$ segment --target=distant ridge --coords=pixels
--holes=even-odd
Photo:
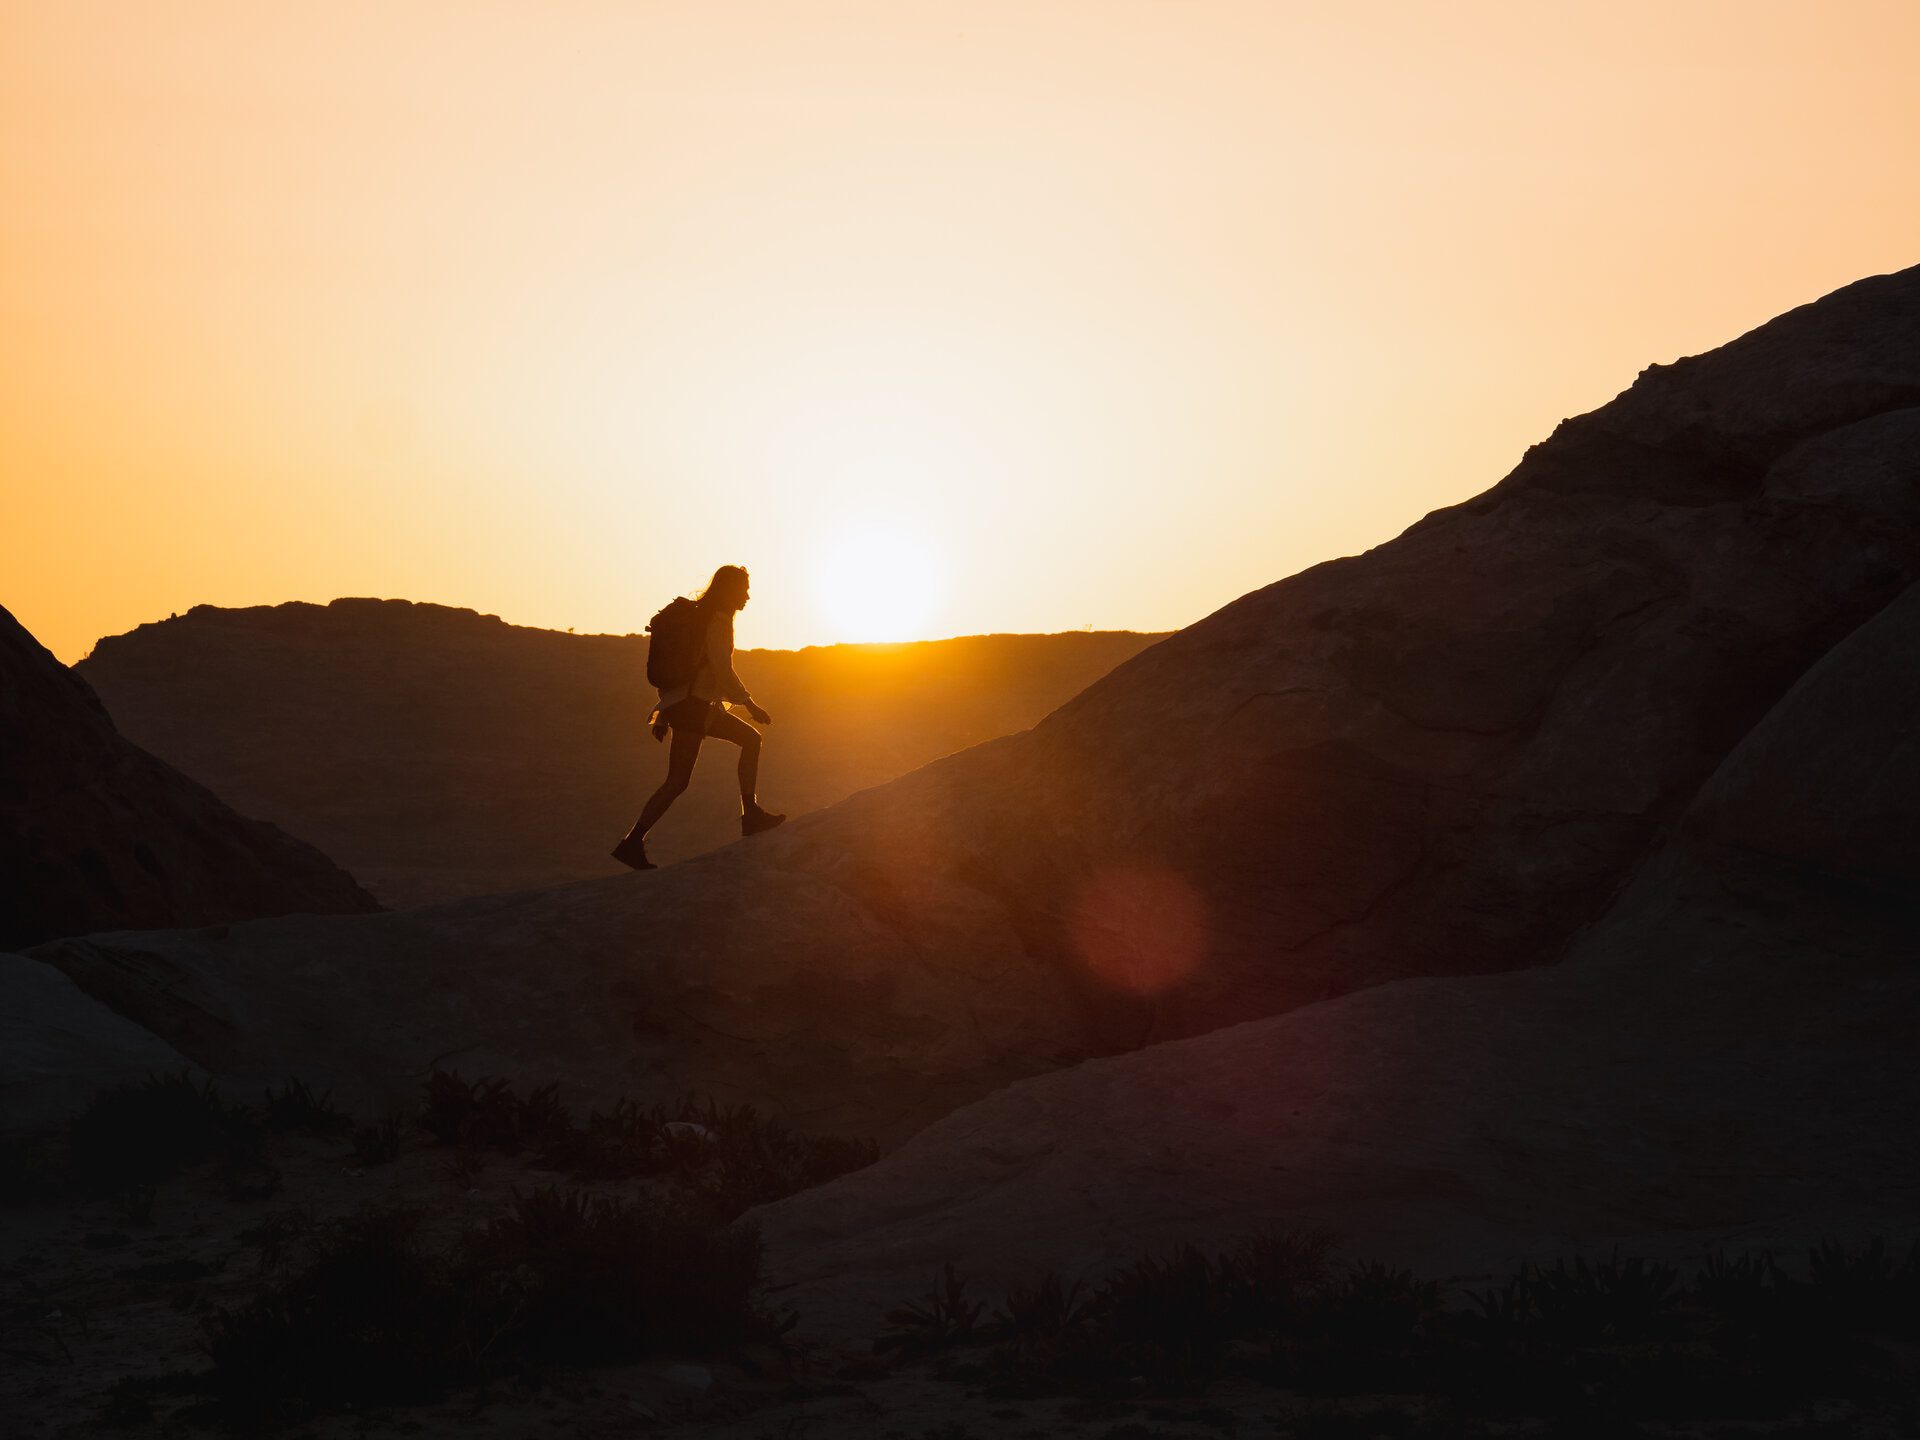
[[[78,669],[104,697],[129,735],[250,810],[314,837],[390,904],[408,905],[621,872],[607,854],[664,772],[665,752],[641,728],[654,694],[645,684],[645,636],[585,635],[519,626],[468,609],[391,599],[349,598],[236,609],[206,606],[102,640]],[[739,671],[775,716],[762,771],[769,802],[798,815],[956,750],[1025,727],[1158,637],[1116,632],[1072,632],[740,653]],[[673,862],[738,837],[731,749],[717,746],[653,842],[656,858]]]

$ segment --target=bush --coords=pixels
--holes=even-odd
[[[1562,1259],[1551,1269],[1532,1268],[1526,1277],[1540,1326],[1557,1342],[1572,1345],[1641,1340],[1670,1333],[1678,1294],[1679,1273],[1671,1266],[1649,1263],[1637,1257],[1622,1262],[1616,1254],[1604,1262],[1592,1264],[1580,1257],[1570,1266]]]
[[[442,1143],[498,1150],[511,1155],[526,1147],[522,1127],[522,1105],[505,1079],[490,1076],[468,1083],[457,1073],[436,1069],[432,1070],[425,1085],[420,1123]]]
[[[265,1091],[263,1109],[267,1129],[277,1132],[297,1132],[321,1136],[341,1134],[352,1128],[352,1120],[333,1105],[330,1091],[316,1095],[304,1080],[290,1077],[278,1093],[269,1085]]]
[[[894,1352],[904,1357],[919,1357],[972,1341],[976,1335],[976,1325],[984,1306],[966,1297],[966,1280],[948,1263],[927,1295],[888,1311],[886,1317],[891,1329],[873,1344],[876,1353]]]
[[[390,1114],[377,1122],[357,1127],[353,1134],[353,1155],[357,1164],[364,1168],[390,1163],[400,1154],[406,1119],[400,1114]]]
[[[1244,1280],[1231,1256],[1210,1257],[1191,1244],[1169,1257],[1147,1256],[1119,1269],[1096,1294],[1094,1305],[1101,1332],[1102,1348],[1122,1372],[1144,1374],[1166,1388],[1187,1389],[1211,1377],[1219,1369],[1228,1340],[1244,1328]]]
[[[298,1215],[275,1221],[257,1237],[264,1253],[302,1242],[303,1258],[245,1306],[215,1313],[205,1324],[213,1389],[251,1407],[296,1400],[319,1404],[407,1403],[435,1397],[451,1385],[563,1365],[631,1358],[663,1350],[702,1352],[753,1339],[776,1340],[786,1326],[761,1312],[751,1299],[761,1260],[757,1236],[749,1230],[714,1227],[628,1201],[548,1188],[518,1197],[504,1214],[435,1245],[428,1237],[425,1211],[407,1207],[372,1208],[324,1226],[310,1227]]]
[[[1491,1413],[1600,1418],[1613,1427],[1639,1417],[1776,1416],[1821,1399],[1877,1397],[1892,1403],[1920,1388],[1920,1361],[1909,1340],[1920,1326],[1920,1244],[1897,1257],[1881,1240],[1855,1250],[1829,1243],[1809,1253],[1805,1279],[1790,1278],[1770,1257],[1712,1255],[1688,1285],[1673,1266],[1638,1258],[1573,1259],[1528,1266],[1450,1309],[1437,1283],[1375,1262],[1330,1268],[1331,1237],[1315,1232],[1259,1235],[1217,1254],[1192,1246],[1122,1264],[1088,1293],[1050,1273],[1011,1289],[989,1325],[975,1326],[977,1309],[949,1264],[932,1294],[888,1313],[891,1329],[874,1348],[908,1358],[968,1346],[987,1348],[983,1366],[1021,1387],[1099,1383],[1190,1389],[1229,1369],[1301,1390],[1332,1394],[1422,1393]]]
[[[1007,1294],[1002,1308],[994,1313],[991,1332],[996,1339],[1007,1341],[1024,1354],[1049,1353],[1087,1329],[1092,1312],[1087,1295],[1079,1281],[1068,1286],[1056,1272],[1048,1271],[1032,1286],[1012,1288]]]
[[[69,1163],[74,1179],[88,1190],[125,1195],[149,1194],[154,1187],[182,1166],[217,1157],[234,1162],[257,1161],[262,1143],[258,1120],[248,1109],[224,1102],[211,1079],[198,1083],[184,1070],[148,1077],[143,1083],[116,1087],[96,1095],[70,1128]]]
[[[760,1117],[751,1105],[721,1109],[709,1101],[703,1109],[689,1097],[677,1120],[664,1126],[675,1169],[720,1218],[733,1218],[753,1206],[778,1200],[874,1162],[878,1157],[878,1145],[870,1140],[793,1135],[777,1120]]]
[[[240,1309],[217,1311],[204,1325],[216,1391],[255,1402],[299,1398],[317,1402],[401,1403],[432,1398],[454,1379],[473,1369],[486,1339],[486,1313],[462,1287],[454,1266],[427,1246],[422,1235],[423,1210],[397,1207],[367,1210],[319,1229],[308,1238],[306,1264]]]
[[[546,1362],[601,1361],[666,1349],[709,1350],[758,1333],[750,1294],[761,1267],[758,1235],[749,1228],[712,1228],[626,1199],[548,1188],[517,1198],[509,1212],[466,1238],[463,1263],[490,1277],[506,1277],[514,1296],[496,1342],[517,1355]]]
[[[592,1111],[584,1124],[576,1122],[557,1098],[557,1087],[548,1085],[519,1098],[506,1081],[493,1076],[469,1083],[456,1073],[434,1070],[427,1081],[422,1123],[441,1142],[511,1154],[533,1149],[542,1165],[586,1179],[607,1180],[649,1176],[671,1176],[720,1220],[732,1219],[755,1205],[777,1200],[877,1160],[879,1147],[871,1141],[796,1135],[750,1106],[726,1107],[688,1097],[676,1111],[642,1106],[623,1096],[608,1112]]]
[[[1442,1310],[1438,1283],[1416,1278],[1411,1271],[1365,1261],[1351,1266],[1337,1281],[1322,1286],[1292,1329],[1289,1369],[1296,1383],[1306,1388],[1337,1393],[1379,1393],[1421,1388],[1432,1377],[1441,1338],[1435,1331]]]

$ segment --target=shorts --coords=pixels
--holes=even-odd
[[[713,711],[719,702],[693,697],[689,697],[661,710],[661,719],[676,732],[688,731],[703,736],[707,734]]]

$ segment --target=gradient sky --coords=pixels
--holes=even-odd
[[[378,594],[470,606],[520,623],[626,632],[724,560],[755,572],[741,644],[787,646],[852,637],[898,597],[915,633],[1175,627],[1314,561],[1363,549],[1497,480],[1562,417],[1603,404],[1648,363],[1699,351],[1860,276],[1920,262],[1920,7],[1909,0],[1389,3],[640,3],[636,1],[8,4],[0,20],[0,601],[67,661],[103,636],[187,607]]]

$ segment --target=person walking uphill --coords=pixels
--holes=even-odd
[[[688,785],[704,740],[710,736],[739,746],[738,776],[742,807],[741,834],[750,836],[778,825],[787,817],[761,808],[755,795],[762,738],[759,731],[726,709],[728,703],[740,705],[760,724],[770,723],[771,716],[754,701],[733,669],[734,617],[749,599],[749,574],[744,568],[727,564],[716,570],[708,586],[694,599],[677,598],[657,614],[650,625],[648,680],[659,689],[659,703],[648,718],[655,738],[672,735],[667,777],[646,803],[636,824],[610,853],[636,871],[656,868],[645,855],[645,836]]]

